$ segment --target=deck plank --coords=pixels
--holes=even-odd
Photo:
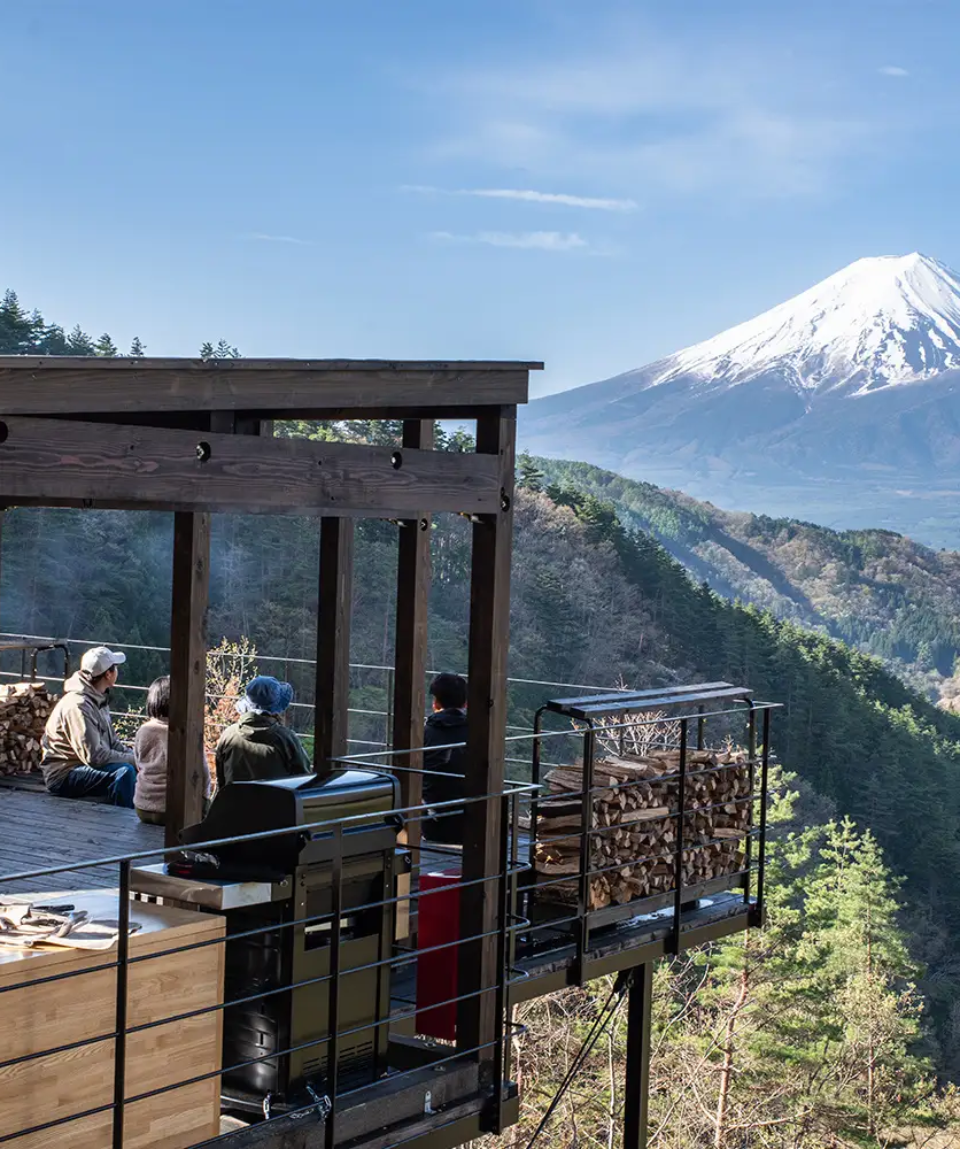
[[[0,893],[78,890],[117,886],[118,874],[116,865],[76,870],[69,867],[99,859],[163,848],[163,828],[142,823],[133,810],[57,797],[27,790],[0,789]],[[6,876],[53,866],[62,867],[61,873],[43,877],[9,882]]]

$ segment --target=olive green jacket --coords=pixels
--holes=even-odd
[[[294,732],[282,724],[280,716],[249,713],[223,731],[216,748],[216,771],[218,788],[231,782],[266,780],[299,775],[312,772],[312,766],[300,740]]]

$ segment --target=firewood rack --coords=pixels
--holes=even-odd
[[[754,701],[749,690],[722,681],[682,686],[550,700],[538,709],[533,723],[531,783],[540,788],[543,762],[543,743],[551,734],[543,729],[547,713],[569,719],[582,740],[582,791],[567,796],[580,802],[579,840],[576,909],[556,924],[572,933],[577,955],[575,968],[583,970],[592,932],[673,906],[670,953],[681,953],[684,911],[697,905],[698,899],[731,887],[739,888],[754,925],[762,923],[770,729],[772,704]],[[636,723],[638,715],[654,712],[679,725],[677,772],[663,777],[676,785],[677,807],[664,817],[676,826],[676,844],[672,851],[674,868],[673,890],[598,909],[590,909],[590,882],[597,873],[591,866],[591,838],[600,831],[592,825],[595,796],[609,787],[595,785],[598,719],[624,719],[607,728],[620,732]],[[760,807],[755,826],[753,816],[745,837],[743,869],[711,882],[691,886],[683,881],[683,855],[697,847],[684,845],[684,820],[697,808],[686,805],[688,782],[697,772],[688,761],[691,746],[703,751],[707,721],[722,718],[727,724],[745,717],[746,767],[749,773],[749,794],[740,800]],[[538,909],[539,893],[535,883],[538,820],[544,796],[541,788],[532,802],[530,813],[529,866],[526,913],[533,920],[545,919]],[[754,865],[753,840],[759,842]]]
[[[38,656],[42,653],[53,650],[60,650],[63,655],[63,677],[65,681],[70,675],[70,665],[69,650],[67,642],[59,640],[41,641],[24,641],[14,641],[0,642],[0,654],[10,651],[19,651],[21,656],[21,664],[20,673],[23,680],[27,680],[27,664],[29,659],[29,681],[37,681],[37,666]]]

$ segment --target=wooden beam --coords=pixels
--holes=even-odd
[[[492,513],[499,503],[499,482],[495,460],[468,454],[224,433],[6,416],[0,423],[0,503],[118,506],[158,509],[343,515],[372,514],[390,517],[419,515],[422,510]]]
[[[399,533],[395,639],[392,746],[394,750],[423,748],[426,691],[425,681],[428,633],[428,608],[431,571],[431,521],[428,511],[403,521]],[[398,759],[397,764],[408,769],[399,773],[402,806],[409,807],[421,804],[424,777],[406,771],[422,769],[423,760],[422,751]],[[403,423],[403,447],[422,450],[432,449],[434,442],[434,423],[430,420],[413,420]],[[407,844],[414,852],[419,847],[422,823],[417,818],[407,826]]]
[[[170,668],[171,679],[165,845],[176,845],[181,828],[201,820],[205,785],[204,756],[204,724],[206,677],[206,618],[208,605],[210,552],[210,520],[207,514],[177,513],[174,518],[173,575]]]
[[[263,409],[275,412],[300,408],[373,408],[389,406],[444,408],[467,404],[489,406],[527,402],[529,371],[543,366],[537,363],[316,360],[263,360],[117,359],[58,357],[22,357],[0,357],[0,410],[12,415],[96,412],[177,411]]]
[[[327,517],[321,520],[316,669],[314,766],[318,773],[326,773],[330,759],[347,753],[348,726],[350,645],[353,577],[354,525],[350,519]]]
[[[418,420],[442,418],[446,420],[474,421],[490,410],[490,405],[479,403],[471,405],[466,403],[456,406],[444,407],[440,410],[435,406],[415,406],[331,407],[292,408],[279,411],[267,408],[249,414],[278,421],[292,420],[313,421],[339,421],[348,420],[381,421],[385,420],[396,421]]]
[[[508,650],[516,426],[516,408],[508,407],[477,421],[477,451],[498,461],[500,505],[495,515],[485,516],[473,528],[470,604],[467,750],[465,789],[467,797],[495,796],[465,806],[463,853],[463,878],[465,883],[487,881],[461,889],[461,937],[492,933],[497,928],[498,884],[495,878],[505,866],[501,838],[501,797],[504,780],[505,732],[507,712],[506,684]],[[499,1035],[496,993],[486,992],[458,1003],[457,1042],[461,1049],[483,1047],[479,1053],[482,1082],[490,1082],[495,1051],[491,1044]],[[459,956],[460,995],[489,989],[498,983],[497,936],[488,936],[464,945]]]

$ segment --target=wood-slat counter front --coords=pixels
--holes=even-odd
[[[116,947],[103,953],[46,947],[22,951],[0,950],[0,1063],[115,1031]],[[40,1057],[0,1069],[0,1137],[112,1103],[114,1095],[114,1039],[110,1037],[90,1045]],[[127,1029],[223,1003],[224,946],[210,944],[129,964]],[[125,1096],[129,1098],[221,1068],[222,1010],[127,1034]],[[220,1077],[216,1076],[126,1105],[124,1131],[125,1149],[181,1149],[219,1134]],[[225,937],[224,917],[131,901],[130,918],[140,926],[130,939],[131,959]],[[114,1113],[108,1109],[12,1140],[17,1149],[46,1149],[57,1144],[76,1149],[110,1149]],[[31,896],[42,904],[69,903],[99,919],[118,919],[118,893],[102,891]],[[80,976],[32,985],[32,980],[82,970]]]

